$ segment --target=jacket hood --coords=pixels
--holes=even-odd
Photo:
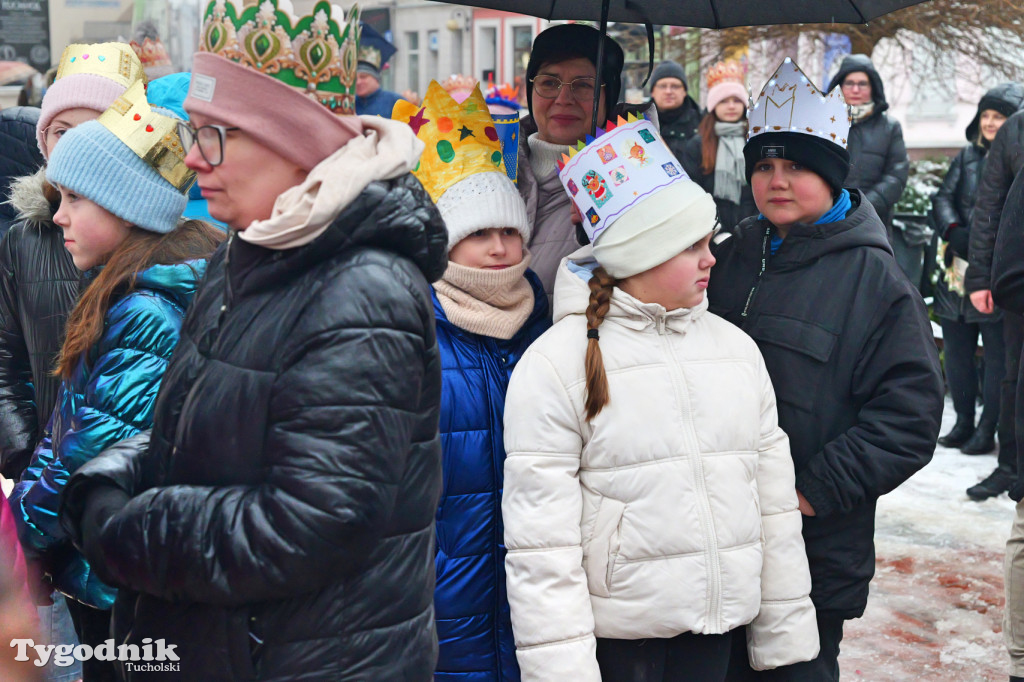
[[[708,308],[707,295],[695,308],[681,308],[668,311],[660,304],[642,302],[617,287],[613,291],[609,309],[604,319],[604,323],[611,321],[631,329],[661,328],[684,334],[689,324],[701,317]],[[560,264],[556,277],[554,292],[554,323],[570,315],[585,315],[589,305],[590,289],[588,284],[593,272],[599,265],[593,255],[592,245],[587,245],[564,258]]]
[[[865,246],[878,248],[893,254],[884,226],[872,205],[859,190],[849,189],[853,206],[842,221],[824,224],[797,224],[792,226],[784,242],[786,247],[772,257],[772,267],[782,270],[800,268],[828,254]],[[751,241],[755,244],[745,244],[745,250],[754,248],[761,252],[765,231],[771,225],[766,219],[754,217],[742,222],[735,235],[745,242]]]
[[[194,259],[183,263],[168,265],[156,265],[139,272],[136,277],[135,289],[146,289],[158,291],[182,307],[187,308],[206,270],[208,260],[202,259]]]
[[[870,58],[863,54],[852,54],[845,57],[841,63],[839,70],[831,80],[827,88],[826,93],[831,91],[844,80],[849,73],[856,72],[863,72],[867,74],[872,87],[872,97],[875,107],[873,115],[877,115],[889,108],[885,97],[883,83]]]
[[[45,197],[44,188],[46,184],[45,166],[31,175],[27,175],[14,179],[10,185],[10,196],[6,203],[12,208],[18,220],[26,221],[29,225],[39,228],[56,227],[52,220],[55,209]]]
[[[0,111],[0,140],[3,140],[3,152],[0,156],[0,197],[6,197],[15,180],[26,174],[33,173],[45,163],[36,143],[36,125],[41,111],[35,107],[11,107]],[[17,209],[9,202],[0,203],[0,222],[8,224],[17,219]]]
[[[983,111],[987,109],[993,109],[1008,117],[1024,107],[1024,86],[1016,82],[1004,82],[990,89],[984,94],[980,101],[975,115],[965,130],[966,139],[970,142],[977,142],[979,133],[980,117]]]
[[[241,290],[259,290],[292,279],[299,273],[338,254],[362,248],[374,248],[394,253],[409,259],[419,268],[429,283],[441,278],[447,265],[447,232],[443,219],[424,188],[414,176],[406,174],[393,180],[373,181],[331,223],[330,227],[308,244],[286,250],[273,250],[238,239],[233,240],[229,264],[233,280]],[[258,262],[260,267],[250,267]]]

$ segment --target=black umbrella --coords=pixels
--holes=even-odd
[[[865,23],[874,18],[926,0],[471,0],[460,4],[514,12],[551,20],[600,20],[601,33],[606,35],[608,21],[646,24],[649,46],[649,72],[653,66],[654,46],[652,23],[712,29],[758,25],[808,23]],[[596,88],[600,90],[604,41],[598,41]],[[598,118],[599,98],[594,98],[593,129]]]
[[[652,23],[705,28],[726,28],[740,26],[805,23],[865,23],[876,17],[919,3],[924,0],[604,0],[472,0],[456,4],[496,9],[530,15],[550,20],[595,20],[600,19],[631,23]]]

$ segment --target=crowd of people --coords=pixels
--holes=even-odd
[[[1014,433],[1024,422],[1015,400],[1024,330],[1024,280],[1015,230],[1024,218],[1024,87],[1010,82],[987,91],[934,204],[947,267],[935,303],[944,339],[944,371],[918,284],[917,247],[893,217],[910,168],[899,123],[888,115],[882,80],[866,55],[849,55],[823,90],[787,57],[749,101],[743,65],[725,60],[709,68],[702,108],[678,63],[657,65],[645,104],[622,103],[623,49],[593,27],[563,23],[538,34],[526,68],[527,115],[475,85],[431,83],[421,100],[379,89],[389,45],[352,11],[344,17],[324,4],[301,21],[269,1],[256,6],[216,0],[208,5],[192,71],[151,77],[127,43],[69,45],[39,106],[3,112],[0,126],[20,143],[2,156],[12,182],[0,255],[0,474],[16,483],[0,507],[0,600],[4,635],[70,647],[84,681],[179,678],[240,680],[741,681],[839,680],[844,622],[864,614],[874,567],[875,503],[929,462],[937,442],[975,454],[1000,449],[997,470],[968,495],[1024,497]],[[1007,553],[1007,640],[1015,680],[1024,675],[1024,508],[1020,506]],[[0,678],[63,680],[67,666],[42,668],[3,653]],[[946,380],[958,417],[953,430],[939,438]],[[98,655],[109,642],[120,651],[172,651],[168,659]]]

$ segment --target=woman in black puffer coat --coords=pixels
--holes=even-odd
[[[191,90],[184,106],[197,130],[185,163],[195,169],[212,216],[230,226],[230,240],[214,255],[193,301],[159,393],[151,435],[125,441],[78,470],[65,490],[63,516],[78,545],[104,580],[120,587],[112,628],[117,642],[140,645],[150,638],[177,646],[175,678],[213,680],[385,680],[427,682],[432,679],[438,649],[434,627],[434,519],[441,487],[441,451],[438,433],[441,375],[429,286],[446,268],[447,234],[439,212],[411,172],[424,149],[409,126],[383,118],[339,115],[355,97],[341,99],[335,112],[317,102],[332,100],[330,91],[317,92],[318,100],[224,56],[201,50],[194,58]],[[150,672],[124,667],[128,681],[148,679]],[[207,20],[216,20],[217,6],[211,3]]]
[[[19,144],[26,159],[38,158],[33,168],[23,167],[20,176],[11,179],[9,198],[4,208],[9,208],[14,219],[0,244],[0,407],[0,474],[16,482],[28,463],[56,402],[60,380],[52,374],[56,356],[64,340],[64,324],[78,294],[81,276],[64,245],[63,231],[53,221],[60,195],[46,183],[44,170],[38,170],[43,162],[36,138],[39,109],[22,106],[16,123],[4,109],[5,155]],[[27,137],[16,143],[15,131]]]
[[[945,280],[936,288],[934,310],[942,325],[946,376],[958,419],[952,430],[939,439],[940,445],[961,448],[967,455],[991,452],[1000,414],[1000,386],[1005,369],[1002,313],[983,314],[976,309],[964,293],[963,280],[968,260],[971,220],[988,150],[997,132],[1008,116],[1015,112],[1024,98],[1024,87],[1011,81],[992,88],[981,98],[976,115],[966,129],[968,143],[952,161],[941,187],[933,199],[933,216],[945,242]],[[983,386],[983,413],[976,428],[974,420],[978,381],[975,352],[980,333],[985,351]],[[1009,471],[1015,470],[1014,453],[1007,452]]]

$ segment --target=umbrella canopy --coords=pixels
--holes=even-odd
[[[924,0],[777,0],[773,2],[762,0],[608,0],[607,20],[631,23],[646,23],[705,28],[726,28],[738,26],[803,23],[864,23],[881,15],[919,3]],[[515,12],[552,20],[597,20],[601,18],[602,0],[471,0],[460,4]]]
[[[15,61],[0,61],[0,86],[23,83],[38,72],[35,68],[26,63]]]

